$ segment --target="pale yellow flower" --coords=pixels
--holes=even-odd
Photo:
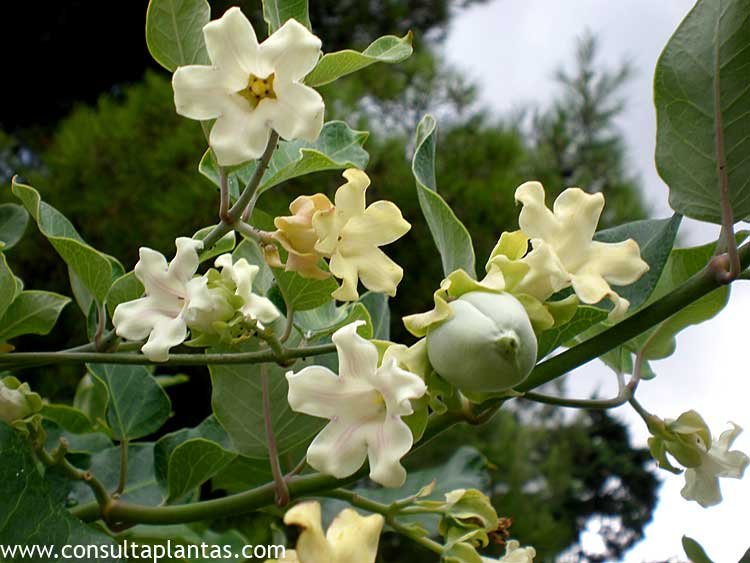
[[[347,182],[338,189],[335,196],[335,207],[325,211],[315,212],[312,222],[318,237],[315,250],[330,259],[329,267],[332,274],[342,280],[342,284],[332,295],[336,300],[351,301],[358,299],[357,285],[358,279],[369,290],[394,296],[398,284],[403,276],[403,270],[382,252],[379,247],[393,242],[408,232],[411,226],[403,217],[398,207],[390,201],[377,201],[366,207],[365,193],[371,181],[362,170],[349,169],[342,173]]]
[[[320,504],[314,500],[298,504],[287,511],[283,521],[288,525],[294,525],[302,528],[295,550],[288,550],[283,560],[272,560],[279,563],[374,563],[377,555],[377,549],[384,522],[383,515],[375,514],[364,517],[352,509],[348,508],[339,513],[330,525],[327,532],[323,532]]]
[[[293,215],[276,217],[274,223],[277,229],[273,236],[288,253],[287,261],[285,265],[280,260],[277,249],[272,245],[266,246],[266,259],[272,267],[283,267],[288,271],[293,271],[306,278],[323,279],[331,275],[318,266],[323,256],[314,248],[319,239],[312,223],[314,215],[318,212],[324,212],[332,209],[333,205],[326,195],[319,193],[311,196],[299,196],[288,206]]]

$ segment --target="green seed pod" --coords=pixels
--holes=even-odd
[[[535,365],[537,352],[537,341],[527,314],[520,302],[510,294],[474,291],[465,294],[449,304],[453,314],[451,318],[430,328],[426,337],[429,360],[437,373],[460,390],[483,393],[498,392],[512,388],[525,380]]]

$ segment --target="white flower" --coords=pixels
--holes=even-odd
[[[259,266],[250,264],[243,258],[233,263],[232,255],[227,253],[218,257],[215,262],[215,266],[222,269],[221,276],[235,285],[235,295],[239,296],[243,302],[240,311],[247,320],[258,321],[259,326],[263,329],[263,323],[270,323],[279,318],[280,314],[278,310],[268,298],[253,293],[252,288],[254,280],[259,271]]]
[[[221,166],[234,165],[260,157],[264,151],[272,129],[285,139],[301,138],[310,141],[316,140],[323,125],[324,104],[320,94],[300,81],[317,65],[322,41],[294,19],[288,20],[260,45],[251,24],[238,7],[232,7],[221,18],[204,25],[203,32],[211,66],[193,65],[178,68],[173,77],[174,96],[177,113],[196,120],[216,119],[209,136],[209,142]]]
[[[533,281],[523,279],[517,291],[525,291],[544,302],[552,293],[570,285],[583,303],[594,304],[608,297],[613,303],[612,318],[622,317],[630,303],[617,294],[608,284],[627,285],[636,282],[648,269],[648,264],[641,259],[638,244],[632,239],[616,243],[605,243],[592,240],[604,205],[604,197],[601,193],[589,194],[577,188],[566,189],[557,198],[551,211],[546,207],[544,190],[540,182],[527,182],[516,188],[515,199],[523,204],[519,217],[519,225],[524,234],[530,238],[534,250],[524,259],[530,267],[529,277],[543,270],[545,275]],[[542,295],[534,295],[535,290],[541,291]]]
[[[681,492],[682,496],[688,500],[694,500],[704,507],[712,506],[720,503],[722,499],[719,481],[719,477],[736,478],[741,478],[750,461],[747,455],[740,451],[729,449],[736,438],[741,432],[742,428],[731,422],[733,428],[722,433],[717,440],[713,440],[708,449],[704,444],[700,444],[703,450],[700,465],[686,469],[685,474],[686,483]]]
[[[125,339],[136,340],[149,339],[140,350],[152,361],[167,361],[169,349],[183,342],[188,334],[185,314],[191,300],[191,293],[198,293],[201,289],[200,283],[190,283],[199,265],[198,251],[203,245],[201,241],[183,237],[175,240],[177,250],[174,258],[168,265],[164,255],[149,248],[142,247],[139,251],[140,258],[134,269],[136,278],[141,281],[145,289],[145,297],[120,304],[116,307],[113,317],[113,322],[117,334]]]
[[[419,399],[427,390],[421,378],[398,367],[395,359],[391,358],[378,368],[378,352],[375,345],[359,336],[356,331],[363,321],[357,321],[340,328],[332,337],[338,351],[339,363],[339,376],[323,366],[309,366],[296,373],[288,372],[286,376],[289,383],[288,401],[294,411],[325,418],[331,421],[314,439],[307,452],[308,463],[319,471],[341,478],[353,475],[369,457],[371,479],[386,487],[399,487],[405,482],[406,472],[399,460],[412,448],[413,440],[411,431],[401,417],[413,413],[410,399]]]
[[[8,376],[0,380],[0,419],[10,424],[16,421],[21,420],[42,409],[42,402],[41,398],[38,394],[31,391],[28,383],[22,383],[13,376]]]
[[[482,557],[483,563],[533,563],[536,552],[533,547],[525,547],[521,548],[519,542],[515,540],[511,540],[506,543],[506,552],[504,556],[498,560],[486,557]]]

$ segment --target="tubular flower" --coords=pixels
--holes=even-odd
[[[284,265],[280,259],[276,247],[272,245],[266,245],[266,258],[271,266],[297,272],[303,277],[315,279],[323,279],[331,275],[318,266],[323,256],[315,248],[318,238],[312,223],[314,215],[318,212],[325,212],[333,209],[333,205],[325,194],[318,193],[312,196],[301,196],[295,199],[290,205],[291,216],[276,217],[274,223],[277,229],[273,236],[288,253],[287,261]]]
[[[253,293],[252,288],[253,282],[259,271],[259,266],[250,264],[243,258],[233,263],[232,255],[228,253],[218,257],[215,262],[215,266],[222,269],[221,276],[227,284],[234,287],[234,294],[242,300],[238,308],[247,321],[256,321],[261,329],[266,324],[270,323],[279,318],[280,314],[278,310],[268,298]]]
[[[336,331],[332,338],[337,349],[339,361],[339,376],[323,366],[309,366],[296,373],[288,372],[286,376],[289,384],[288,401],[293,410],[317,417],[327,418],[331,421],[314,439],[307,452],[307,461],[314,469],[339,478],[344,478],[356,472],[369,457],[370,478],[386,487],[399,487],[405,482],[406,472],[399,461],[413,446],[412,432],[401,417],[414,413],[410,400],[422,397],[427,388],[420,377],[398,367],[396,360],[391,357],[378,367],[378,351],[375,344],[359,336],[356,331],[363,321],[355,321]]]
[[[113,322],[117,334],[125,339],[138,340],[149,338],[140,350],[152,361],[167,361],[169,349],[183,342],[187,335],[187,325],[185,317],[191,302],[191,295],[201,291],[200,284],[190,283],[199,265],[198,251],[203,245],[201,241],[183,237],[176,239],[177,250],[174,258],[168,265],[164,255],[149,248],[142,247],[139,251],[140,258],[134,269],[136,278],[141,281],[145,289],[145,297],[120,304],[116,307],[113,317]]]
[[[722,498],[719,481],[720,477],[734,478],[738,479],[742,477],[750,461],[747,455],[741,451],[729,449],[743,429],[732,422],[732,428],[723,432],[718,439],[706,444],[699,441],[700,451],[700,464],[694,467],[687,467],[685,474],[686,483],[681,492],[682,496],[688,500],[694,500],[704,507],[707,507],[721,503]]]
[[[552,211],[546,207],[544,190],[540,182],[527,182],[516,189],[515,199],[523,204],[519,217],[519,225],[524,234],[530,238],[534,250],[524,259],[530,267],[530,275],[542,268],[546,268],[547,283],[527,283],[526,292],[536,288],[544,294],[571,285],[579,299],[584,303],[595,304],[607,297],[614,303],[611,318],[620,318],[626,311],[630,303],[617,294],[609,285],[626,285],[636,282],[648,269],[648,264],[641,259],[638,244],[632,239],[616,243],[605,243],[592,240],[604,205],[604,196],[599,193],[590,195],[576,187],[567,189],[556,199]],[[539,300],[543,301],[550,295],[535,295]],[[535,263],[531,255],[538,252]]]
[[[203,32],[211,66],[193,65],[178,68],[173,77],[174,99],[177,113],[196,120],[216,119],[209,136],[209,143],[221,166],[235,165],[262,156],[272,129],[285,139],[301,138],[310,141],[316,140],[323,125],[324,104],[320,94],[300,81],[316,66],[320,54],[321,40],[295,20],[291,19],[259,45],[252,25],[237,7],[232,7],[221,18],[204,25]]]
[[[332,295],[336,300],[351,301],[358,299],[357,283],[358,277],[364,286],[370,290],[394,296],[398,284],[403,276],[403,270],[382,252],[379,247],[393,242],[405,234],[411,227],[394,203],[387,201],[378,201],[366,207],[365,192],[371,181],[363,171],[351,168],[342,173],[347,182],[338,189],[335,195],[335,207],[314,213],[312,223],[318,238],[315,250],[330,259],[329,267],[332,274],[342,280],[342,285]]]
[[[520,547],[520,543],[515,540],[511,540],[506,543],[506,554],[498,560],[485,557],[482,558],[483,563],[533,563],[536,552],[533,547]]]
[[[321,507],[317,501],[307,501],[294,506],[285,513],[284,522],[288,525],[295,525],[302,529],[297,541],[296,550],[288,550],[284,559],[276,561],[274,563],[374,563],[377,555],[377,549],[384,522],[383,515],[377,514],[364,517],[351,508],[343,509],[334,519],[324,535],[322,527]]]

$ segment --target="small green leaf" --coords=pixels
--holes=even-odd
[[[289,19],[294,19],[309,29],[311,29],[311,25],[309,17],[308,0],[263,0],[263,16],[268,26],[270,34],[277,30]]]
[[[262,193],[283,182],[300,176],[320,171],[346,169],[351,167],[364,169],[370,157],[362,147],[368,136],[367,132],[352,130],[346,123],[339,121],[332,121],[325,124],[318,139],[313,143],[300,140],[280,142],[259,185],[258,192]],[[229,174],[228,185],[232,199],[236,199],[253,174],[257,165],[255,160],[236,169]],[[218,186],[220,185],[218,167],[209,149],[204,155],[199,166],[199,171]]]
[[[146,16],[146,41],[149,51],[154,59],[167,70],[174,71],[177,67],[194,64],[210,64],[205,45],[202,28],[210,21],[210,4],[205,0],[150,0]]]
[[[58,552],[64,545],[91,545],[108,546],[110,550],[116,549],[114,540],[97,528],[85,525],[71,515],[62,503],[57,502],[50,488],[50,483],[41,475],[27,444],[18,433],[0,420],[0,458],[3,462],[0,466],[0,545],[52,545]],[[87,559],[79,559],[80,562],[123,563],[121,559]]]
[[[261,367],[257,364],[247,365],[214,365],[209,366],[212,384],[212,405],[215,416],[230,437],[234,450],[245,456],[253,458],[268,458],[263,413],[261,379],[260,374]],[[305,362],[299,361],[292,366],[283,368],[275,364],[265,364],[268,371],[271,405],[271,419],[280,455],[307,441],[321,429],[325,421],[292,411],[287,400],[288,386],[285,373],[290,370],[296,371],[305,366]],[[248,342],[238,348],[233,348],[233,352],[258,350],[258,345],[253,342]]]
[[[203,262],[220,255],[227,253],[231,253],[235,246],[236,242],[235,231],[231,231],[217,241],[209,250],[200,253],[200,261]],[[199,230],[194,234],[192,238],[198,240],[202,240],[214,229],[213,225]]]
[[[380,340],[390,340],[390,327],[391,317],[389,305],[389,299],[386,294],[371,292],[367,292],[360,298],[360,302],[366,307],[371,317],[373,328],[373,333],[372,338]]]
[[[0,204],[0,250],[6,251],[12,248],[23,236],[29,220],[29,216],[27,212],[23,207],[16,204],[8,203]]]
[[[44,420],[43,425],[44,429],[47,434],[46,447],[51,452],[60,445],[60,439],[64,439],[67,443],[67,451],[72,454],[93,454],[113,446],[111,439],[106,434],[99,432],[93,432],[81,434],[72,433],[61,428],[55,423],[49,420]]]
[[[104,382],[88,373],[87,373],[79,380],[73,400],[73,406],[77,409],[82,412],[97,426],[106,426],[106,412],[109,399],[109,393],[106,385]]]
[[[417,129],[414,154],[412,162],[412,171],[415,178],[419,203],[441,257],[445,276],[458,269],[464,269],[472,278],[476,277],[475,255],[470,234],[449,206],[437,192],[435,173],[436,131],[436,121],[430,114],[422,119]]]
[[[70,302],[69,298],[51,292],[31,290],[21,292],[9,306],[0,320],[0,341],[6,341],[17,336],[27,334],[35,334],[44,335],[49,333],[55,324],[63,308]]]
[[[324,85],[334,81],[344,76],[360,70],[378,62],[387,63],[398,63],[408,58],[413,53],[412,42],[412,33],[408,32],[404,37],[400,38],[392,35],[380,37],[372,43],[362,52],[347,49],[342,51],[325,54],[305,80],[306,85],[315,87]]]
[[[145,289],[141,282],[135,277],[135,273],[131,271],[118,278],[112,285],[106,297],[107,308],[111,316],[118,305],[122,303],[140,298],[144,293]]]
[[[49,241],[68,266],[74,271],[82,283],[94,296],[99,302],[103,302],[112,283],[114,259],[96,250],[84,241],[67,218],[53,207],[42,201],[38,192],[34,188],[17,182],[14,176],[12,183],[12,190],[14,195],[21,200],[24,206],[37,223],[39,230]]]
[[[685,552],[691,563],[714,563],[707,555],[705,551],[697,541],[685,535],[682,538],[682,545]]]
[[[289,272],[279,269],[273,269],[279,288],[286,304],[298,312],[316,308],[330,301],[332,292],[337,289],[338,284],[332,276],[321,280],[305,278],[294,272]]]
[[[212,415],[195,428],[180,430],[162,437],[156,444],[154,452],[155,473],[160,484],[167,492],[167,502],[179,500],[221,471],[238,456],[231,449],[229,437]]]
[[[364,338],[373,338],[373,327],[369,312],[362,303],[346,304],[337,307],[333,301],[328,302],[314,309],[296,313],[294,319],[295,324],[307,341],[322,338],[330,335],[340,328],[354,321],[363,320],[366,324],[358,328],[358,333]]]
[[[564,345],[573,338],[606,319],[608,315],[606,311],[596,307],[584,306],[580,306],[573,317],[570,321],[558,327],[542,332],[539,337],[537,359],[543,358],[558,347]]]
[[[17,287],[17,280],[15,276],[8,265],[4,254],[0,251],[0,318],[2,318],[8,308],[16,297]]]
[[[74,434],[83,434],[95,432],[92,422],[86,414],[80,410],[70,406],[61,404],[45,404],[40,413],[42,417],[54,422],[64,430]]]
[[[674,210],[692,218],[721,224],[722,220],[718,155],[722,144],[726,163],[724,169],[727,175],[730,200],[736,221],[750,218],[750,162],[747,142],[750,129],[750,97],[748,91],[747,69],[750,64],[750,4],[745,0],[699,0],[679,26],[665,47],[657,63],[654,81],[654,98],[657,114],[656,166],[670,190],[669,202]]]
[[[87,367],[92,375],[106,385],[109,396],[107,411],[107,420],[115,439],[120,440],[127,439],[132,440],[146,436],[158,430],[170,416],[171,408],[170,400],[163,389],[145,367],[141,366],[102,364],[89,364]]]

